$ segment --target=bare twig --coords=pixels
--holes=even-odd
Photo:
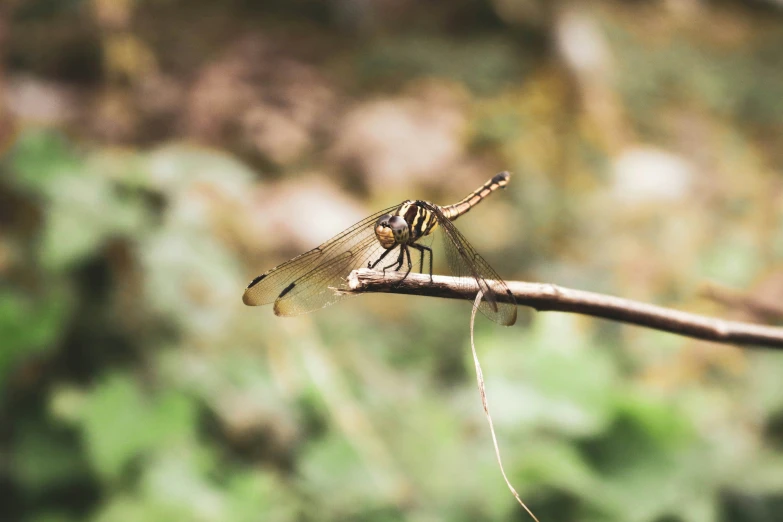
[[[556,311],[578,313],[628,323],[709,341],[747,346],[762,346],[783,349],[783,328],[779,328],[718,319],[606,295],[560,287],[552,284],[506,281],[517,303],[531,307],[538,311]],[[348,292],[354,293],[371,292],[382,292],[473,300],[479,289],[475,283],[467,285],[461,280],[459,286],[455,278],[435,275],[431,283],[428,275],[412,273],[402,282],[402,273],[389,271],[385,274],[367,269],[352,271],[348,279]]]

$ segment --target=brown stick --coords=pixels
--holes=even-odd
[[[611,296],[561,287],[551,284],[506,281],[518,305],[527,305],[538,311],[556,311],[576,313],[623,322],[714,342],[735,344],[745,346],[761,346],[783,349],[783,329],[760,325],[718,319]],[[352,271],[348,278],[348,293],[381,292],[473,300],[478,291],[478,287],[472,279],[468,284],[464,279],[435,275],[431,283],[428,275],[411,273],[403,282],[401,272],[379,272],[367,269]]]

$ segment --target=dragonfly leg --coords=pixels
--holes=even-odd
[[[396,265],[394,269],[396,271],[401,268],[405,258],[405,253],[407,252],[407,248],[404,244],[400,246],[400,252],[397,261],[390,264],[382,268],[385,275],[386,269],[390,268]]]
[[[423,273],[424,260],[425,256],[425,251],[429,252],[429,273],[431,282],[433,282],[433,256],[432,249],[426,246],[414,243],[411,243],[410,246],[420,251],[421,256],[420,259],[420,273]]]
[[[401,248],[407,255],[407,260],[408,258],[407,265],[408,269],[403,277],[398,284],[401,284],[408,276],[411,273],[412,269],[412,262],[410,250],[408,249],[408,245],[402,245]]]
[[[396,247],[396,245],[393,246],[385,250],[381,256],[374,262],[372,262],[368,261],[368,263],[367,267],[370,269],[374,269],[384,257]]]

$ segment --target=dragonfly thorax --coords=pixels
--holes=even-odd
[[[410,230],[408,224],[402,216],[385,214],[378,219],[375,229],[375,234],[382,247],[389,249],[397,244],[404,244],[408,242],[410,238]]]
[[[435,205],[421,200],[406,200],[392,214],[384,214],[378,219],[375,229],[375,233],[381,245],[388,249],[400,244],[413,244],[422,237],[430,234],[437,226],[437,220],[435,214],[429,209]]]

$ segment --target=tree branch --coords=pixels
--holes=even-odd
[[[761,346],[783,349],[783,329],[760,325],[718,319],[611,296],[584,291],[565,288],[550,284],[506,281],[518,305],[532,306],[536,311],[555,311],[576,313],[628,323],[709,341],[749,346]],[[470,284],[452,277],[434,276],[431,283],[428,275],[410,273],[403,282],[401,272],[384,273],[366,269],[352,271],[348,278],[348,293],[380,292],[473,300],[478,291],[478,285],[471,279]]]

